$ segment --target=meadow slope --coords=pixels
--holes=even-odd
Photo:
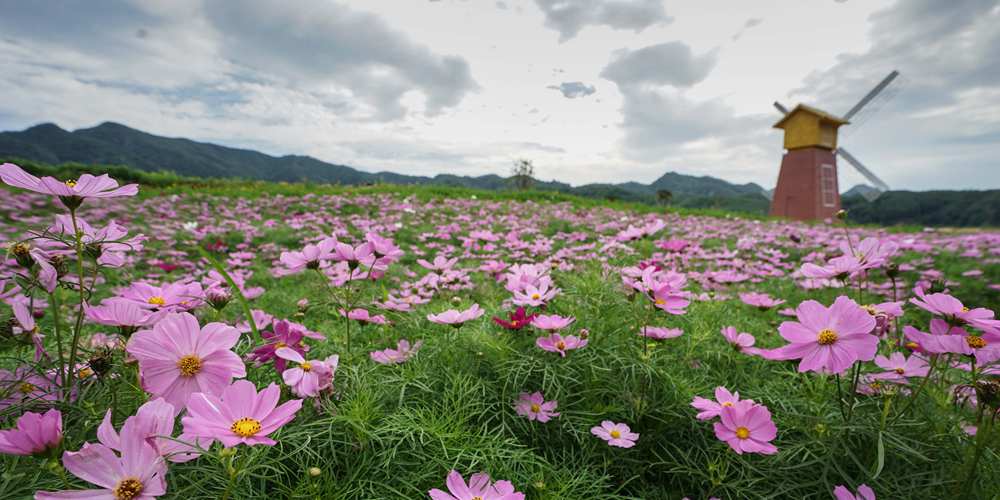
[[[164,338],[156,323],[188,313],[201,325],[219,321],[242,332],[231,349],[246,363],[246,377],[259,391],[272,383],[281,387],[281,402],[304,400],[293,419],[272,433],[275,445],[205,443],[200,458],[168,465],[165,498],[426,498],[454,470],[466,478],[481,471],[534,499],[832,498],[835,485],[870,485],[880,499],[995,498],[1000,490],[1000,432],[989,422],[1000,401],[994,361],[1000,357],[1000,328],[940,312],[935,316],[984,342],[974,358],[904,337],[904,325],[929,332],[933,313],[909,301],[915,290],[949,293],[973,310],[1000,308],[1000,233],[983,231],[889,231],[837,221],[816,225],[667,211],[567,198],[546,199],[444,188],[309,189],[295,186],[218,184],[204,189],[141,190],[139,196],[84,200],[74,215],[98,229],[115,220],[130,236],[81,240],[77,254],[75,231],[45,231],[66,209],[56,196],[0,188],[0,240],[46,250],[45,257],[12,247],[0,269],[0,314],[5,324],[0,392],[0,429],[12,429],[21,414],[57,408],[62,414],[62,442],[46,456],[1,455],[0,498],[29,498],[37,491],[94,488],[61,465],[61,452],[99,441],[98,429],[108,410],[116,430],[153,396],[156,376],[135,347],[141,331]],[[809,322],[794,309],[808,299],[828,307],[844,295],[879,326],[865,334],[883,357],[896,352],[931,370],[904,376],[865,355],[839,375],[799,370],[799,359],[782,360],[782,322]],[[774,454],[738,453],[713,430],[719,419],[698,420],[693,398],[712,398],[720,385],[768,409],[777,431]],[[300,344],[306,359],[322,362],[339,355],[331,386],[296,395],[270,358],[258,363],[247,357],[287,328],[307,334]],[[574,320],[559,333],[587,340],[577,350],[538,341],[554,332],[521,323],[508,330],[491,318],[510,319],[516,301],[528,312]],[[125,302],[142,311],[144,324],[122,329],[79,314],[80,299],[92,306]],[[558,404],[547,423],[529,419],[514,409],[521,394],[537,392]],[[640,436],[630,448],[614,447],[591,431],[604,420],[626,424]],[[402,338],[421,347],[398,363],[377,363],[371,352],[396,347]],[[486,311],[456,327],[435,314],[476,306]],[[79,368],[62,384],[73,331],[79,333]],[[734,347],[719,331],[729,326],[756,337],[753,346]],[[60,285],[47,294],[38,259],[54,264]],[[15,303],[35,313],[35,333],[12,314]],[[844,249],[857,254],[857,262],[836,261]],[[35,361],[34,333],[46,353]],[[765,293],[780,303],[771,304],[747,292]],[[181,433],[183,414],[170,423]],[[662,327],[642,337],[640,327]]]

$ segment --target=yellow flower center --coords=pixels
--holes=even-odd
[[[739,439],[744,440],[749,438],[750,434],[750,432],[748,428],[744,427],[741,426],[736,429],[736,435]]]
[[[77,377],[80,379],[84,379],[89,377],[93,375],[94,373],[92,369],[90,368],[83,368],[77,372]]]
[[[65,185],[69,187],[69,188],[73,188],[77,185],[77,181],[73,180],[67,180],[66,182],[65,180]]]
[[[29,394],[36,391],[37,387],[30,383],[25,382],[19,385],[18,390],[23,394]]]
[[[904,368],[897,368],[896,367],[895,372],[900,375],[904,374],[905,371]]]
[[[962,308],[962,312],[965,313],[970,311],[970,309],[968,307],[964,306]]]
[[[908,349],[915,350],[919,348],[919,344],[911,341],[904,344]]]
[[[981,349],[987,346],[986,340],[981,337],[973,336],[966,337],[966,341],[969,347],[975,349]]]
[[[735,405],[732,402],[728,401],[726,402],[721,403],[721,406],[726,407],[731,407]]]
[[[511,322],[511,326],[515,328],[518,327],[519,322],[516,320],[512,320]]]
[[[200,372],[202,365],[200,358],[193,354],[184,356],[177,361],[177,366],[181,372],[181,376],[189,377],[193,376]]]
[[[165,299],[161,296],[152,296],[154,297],[150,297],[147,301],[148,304],[155,305],[161,307],[166,304],[165,303]]]
[[[540,405],[536,404],[532,404],[530,407],[532,413],[537,413],[541,411]]]
[[[565,350],[566,348],[567,347],[565,342],[564,341],[560,341],[556,343],[556,348],[559,350]]]
[[[617,430],[613,430],[609,432],[610,436],[615,439],[619,439],[621,436],[621,432]]]
[[[300,364],[300,367],[303,371],[307,372],[311,371],[311,363],[307,361]]]
[[[536,293],[535,293],[531,295],[531,297],[533,300],[537,300],[540,299],[540,294]]]
[[[128,477],[118,482],[113,491],[114,496],[116,500],[131,500],[140,496],[144,489],[144,485],[139,479],[132,477]]]
[[[283,342],[280,341],[275,343],[274,348],[277,349],[288,347],[288,345],[284,342]]]
[[[874,316],[878,314],[878,310],[872,305],[865,305],[861,307],[863,309],[871,315]]]
[[[838,338],[836,332],[831,329],[824,329],[819,332],[818,339],[818,343],[821,345],[828,345],[832,344],[836,342]]]
[[[666,300],[661,298],[656,298],[658,299],[655,299],[654,303],[658,305],[664,305],[666,302]]]
[[[231,427],[231,431],[235,434],[241,437],[252,437],[261,431],[261,424],[258,420],[248,417],[244,417],[234,422]]]

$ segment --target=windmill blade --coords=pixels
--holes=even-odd
[[[887,191],[891,188],[867,168],[855,157],[843,148],[838,148],[837,154],[845,159],[849,163],[870,182],[878,189],[883,191]]]
[[[890,84],[900,73],[896,70],[894,70],[886,77],[842,117],[846,120],[849,120],[863,108],[867,104],[872,100]]]
[[[775,101],[773,105],[776,109],[784,115],[787,115],[790,111],[779,102]]]

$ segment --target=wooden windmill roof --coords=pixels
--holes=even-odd
[[[820,118],[821,120],[833,123],[838,126],[848,124],[849,121],[813,107],[803,104],[799,104],[789,112],[780,120],[774,125],[774,128],[783,128],[786,121],[796,114],[801,112],[814,115]]]

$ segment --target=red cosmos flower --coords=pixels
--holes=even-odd
[[[516,311],[510,314],[509,320],[504,320],[500,317],[494,316],[493,321],[502,327],[509,330],[519,330],[529,325],[534,318],[539,315],[535,313],[527,315],[524,307],[518,307]]]

